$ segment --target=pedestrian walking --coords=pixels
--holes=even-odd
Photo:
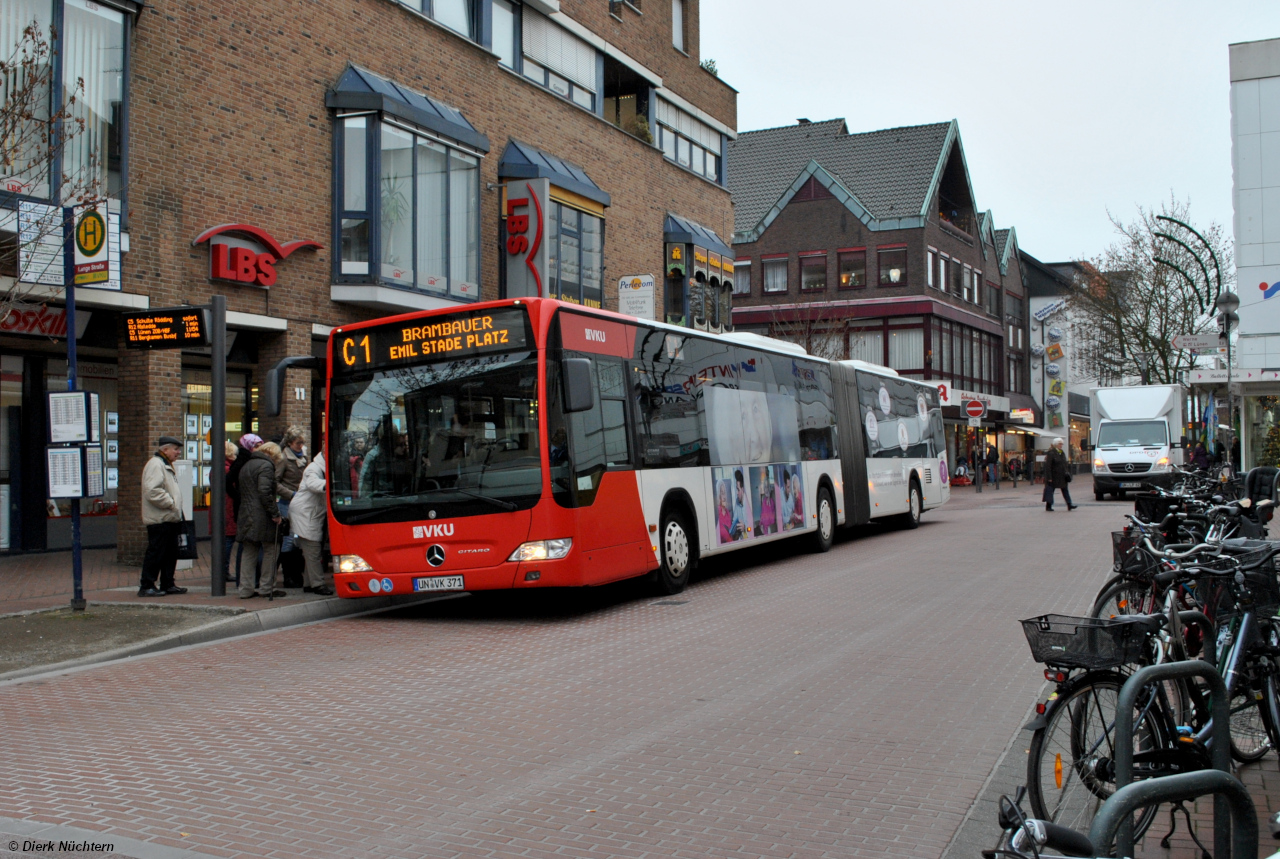
[[[1077,505],[1073,505],[1068,489],[1068,485],[1072,478],[1068,470],[1067,458],[1063,450],[1064,441],[1060,438],[1055,438],[1045,460],[1044,467],[1045,480],[1044,499],[1047,511],[1053,512],[1053,502],[1055,490],[1060,489],[1069,511],[1076,509]]]
[[[999,490],[1000,470],[1000,461],[999,454],[995,445],[988,443],[986,451],[986,464],[988,472],[988,482],[994,485],[995,490]]]
[[[239,485],[241,500],[237,526],[237,539],[247,553],[256,558],[261,551],[261,579],[256,588],[249,576],[242,576],[238,591],[241,600],[256,596],[281,597],[286,595],[284,590],[275,588],[275,582],[279,548],[278,536],[282,520],[277,504],[276,469],[279,447],[273,443],[264,443],[257,446],[239,472]]]
[[[1194,468],[1207,471],[1210,465],[1209,455],[1207,450],[1202,442],[1197,442],[1191,457],[1191,463]]]
[[[334,594],[331,572],[323,561],[322,551],[326,513],[325,499],[326,485],[326,469],[324,456],[322,452],[306,467],[299,486],[291,502],[289,519],[295,542],[304,557],[304,591],[326,596]]]
[[[180,439],[162,435],[158,441],[158,449],[144,466],[141,483],[142,497],[142,518],[147,530],[148,543],[143,562],[138,597],[154,597],[186,593],[188,589],[176,586],[174,578],[177,560],[179,534],[183,518],[176,472],[172,464],[182,455],[183,447]]]

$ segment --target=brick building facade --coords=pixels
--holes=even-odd
[[[228,300],[228,438],[254,428],[266,438],[301,423],[318,449],[322,392],[319,374],[290,369],[284,415],[258,420],[256,391],[267,370],[286,355],[321,353],[329,328],[365,318],[502,297],[505,283],[501,249],[504,182],[532,176],[548,178],[559,219],[558,268],[547,292],[615,310],[620,277],[651,274],[657,285],[655,317],[668,304],[663,277],[669,215],[727,237],[733,226],[730,196],[724,185],[726,149],[736,127],[736,91],[700,66],[698,0],[606,3],[602,0],[277,0],[207,4],[176,0],[139,4],[124,0],[15,0],[20,8],[0,24],[0,38],[16,41],[24,18],[92,30],[117,61],[98,65],[73,55],[84,40],[56,39],[60,75],[84,74],[107,159],[117,173],[111,211],[119,216],[118,289],[79,289],[77,306],[89,320],[78,337],[85,389],[100,391],[109,448],[104,451],[120,485],[100,502],[82,501],[86,544],[117,544],[122,559],[137,559],[146,541],[139,520],[138,476],[159,434],[181,435],[197,452],[197,508],[220,456],[199,445],[209,407],[208,352],[131,351],[123,346],[122,311],[205,303],[215,293]],[[65,342],[11,322],[0,327],[4,548],[14,551],[66,546],[66,503],[47,501],[42,461],[44,391],[65,385]],[[249,225],[281,242],[316,241],[277,261],[271,286],[211,279],[211,243],[192,244],[206,229],[227,224]],[[21,207],[62,203],[17,177],[5,177],[8,192],[0,198],[0,240],[15,241]],[[19,287],[30,318],[61,314],[63,289],[52,283]],[[230,246],[262,251],[263,240],[235,230],[222,234]],[[25,257],[5,282],[32,280]]]
[[[834,359],[855,358],[889,366],[907,377],[940,382],[958,394],[944,411],[953,426],[960,422],[959,399],[972,396],[989,401],[989,439],[1012,453],[1028,446],[1019,428],[1035,411],[1029,394],[1026,296],[1014,230],[995,230],[992,213],[977,209],[956,122],[851,134],[842,119],[742,133],[729,147],[730,186],[734,196],[736,272],[733,319],[736,326],[798,342],[814,354]],[[960,460],[978,437],[951,434],[953,463]],[[1012,426],[1014,439],[1001,429]]]

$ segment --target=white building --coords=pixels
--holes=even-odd
[[[1244,468],[1280,463],[1259,461],[1269,433],[1276,429],[1280,412],[1276,405],[1280,394],[1280,38],[1229,45],[1235,255],[1240,324],[1232,378],[1234,395],[1243,398],[1241,437]],[[1226,384],[1227,370],[1198,370],[1190,372],[1191,383],[1212,386]]]

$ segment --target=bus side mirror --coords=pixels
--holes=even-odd
[[[324,370],[323,359],[312,356],[292,356],[285,358],[267,372],[262,392],[263,401],[262,410],[267,416],[277,416],[282,412],[283,391],[287,370],[291,368]]]
[[[564,392],[564,412],[569,413],[580,412],[590,410],[594,405],[594,396],[592,380],[592,363],[590,359],[580,358],[565,358],[561,363]]]

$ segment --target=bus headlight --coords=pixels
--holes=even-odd
[[[364,559],[357,555],[340,555],[335,558],[336,571],[340,573],[355,573],[370,572],[374,570]]]
[[[572,546],[572,538],[555,539],[526,542],[519,546],[509,557],[507,561],[517,562],[551,560],[561,559],[567,556]]]

